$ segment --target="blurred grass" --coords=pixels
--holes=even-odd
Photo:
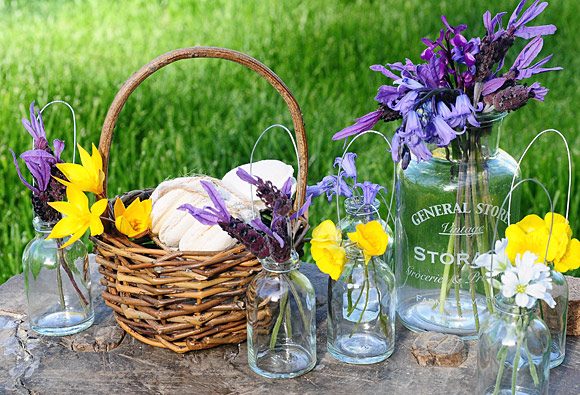
[[[4,179],[0,186],[0,211],[5,219],[0,224],[0,283],[20,271],[20,256],[27,241],[32,237],[31,212],[28,194],[18,181],[8,150],[9,146],[19,152],[28,148],[29,139],[19,122],[33,99],[42,105],[53,99],[67,100],[76,109],[80,143],[86,147],[98,142],[101,126],[108,107],[121,84],[138,68],[160,54],[176,48],[200,45],[224,46],[250,54],[272,68],[292,90],[304,112],[310,149],[310,184],[330,172],[333,157],[340,153],[342,145],[331,141],[330,136],[357,117],[375,108],[372,98],[385,77],[367,70],[369,65],[397,61],[409,57],[416,62],[422,47],[420,37],[435,35],[440,27],[439,15],[446,14],[453,23],[467,22],[470,34],[482,35],[481,15],[490,5],[483,1],[464,0],[428,2],[422,1],[256,1],[79,1],[0,1],[0,49],[0,167]],[[155,185],[167,177],[200,171],[220,177],[231,167],[247,161],[252,144],[261,131],[272,123],[292,124],[282,99],[266,82],[238,65],[218,60],[183,61],[157,72],[132,95],[120,117],[112,152],[110,194]],[[551,89],[545,104],[534,103],[508,117],[501,146],[517,158],[534,134],[550,126],[565,132],[576,160],[580,157],[580,144],[572,105],[578,102],[578,72],[580,65],[577,40],[579,3],[570,1],[553,2],[537,23],[556,23],[560,29],[555,37],[547,37],[543,53],[555,53],[553,64],[563,66],[566,71],[538,76],[538,80]],[[565,157],[554,137],[541,140],[524,163],[524,175],[539,178],[554,195],[557,210],[563,212],[566,182]],[[389,185],[392,167],[383,148],[370,137],[357,143],[365,177]],[[69,144],[64,158],[71,157],[72,124],[65,108],[48,109],[45,120],[50,139],[65,138]],[[289,143],[277,132],[264,140],[259,155],[293,161]],[[526,212],[544,213],[549,205],[538,188],[526,186],[523,196]],[[312,223],[334,215],[332,207],[319,200],[311,210]],[[578,218],[580,196],[572,195],[571,216],[576,236],[580,233]],[[494,1],[491,12],[514,9],[516,1]],[[379,129],[391,136],[395,124],[383,124]],[[579,173],[574,171],[574,184],[579,182]]]

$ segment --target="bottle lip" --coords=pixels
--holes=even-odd
[[[355,215],[359,215],[378,214],[378,210],[381,204],[378,199],[374,199],[373,204],[364,203],[364,196],[353,196],[346,199],[345,202],[345,208],[348,214]]]
[[[503,120],[508,114],[508,112],[504,112],[490,111],[492,112],[484,113],[476,113],[476,119],[480,124],[483,128],[483,126],[488,126],[493,123]]]
[[[273,258],[269,257],[263,258],[259,260],[265,270],[269,272],[278,273],[286,273],[293,270],[300,268],[299,254],[293,249],[290,254],[290,259],[282,263],[276,262]]]
[[[50,221],[43,221],[39,216],[35,216],[32,221],[34,229],[38,232],[43,233],[50,233],[53,228],[56,224],[56,222]]]

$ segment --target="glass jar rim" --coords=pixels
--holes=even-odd
[[[377,211],[380,207],[381,203],[378,199],[374,199],[373,204],[365,203],[364,200],[364,196],[360,195],[348,197],[345,201],[345,207],[346,211],[350,214],[355,214],[359,213],[366,214],[368,213],[363,213],[361,209],[365,207],[373,208],[373,211]]]
[[[296,269],[300,267],[299,254],[295,250],[291,250],[290,254],[290,258],[286,261],[281,263],[277,262],[270,256],[263,258],[259,259],[262,266],[266,271],[276,273],[285,273]]]
[[[522,307],[516,305],[514,298],[505,298],[502,294],[498,294],[494,299],[494,306],[499,311],[504,314],[508,314],[514,316],[521,316],[530,315],[534,313],[536,309],[537,303],[530,308]]]
[[[56,224],[59,221],[46,221],[42,220],[39,216],[35,216],[32,221],[34,229],[38,232],[47,233],[49,233]]]

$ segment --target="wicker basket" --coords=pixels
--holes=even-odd
[[[113,309],[117,323],[133,337],[149,345],[165,348],[181,353],[214,347],[222,344],[239,343],[246,339],[246,320],[244,299],[247,285],[261,268],[255,257],[239,244],[228,250],[213,253],[203,252],[173,251],[166,248],[154,237],[136,241],[130,240],[109,226],[102,235],[94,240],[103,285],[107,286],[102,295],[106,304]],[[143,67],[126,81],[112,102],[103,125],[99,146],[102,157],[105,176],[105,195],[107,186],[109,154],[116,122],[123,107],[131,93],[149,76],[164,66],[179,60],[191,58],[220,58],[238,63],[256,72],[270,83],[284,99],[292,115],[299,155],[299,170],[295,206],[302,205],[304,201],[307,173],[307,147],[302,114],[294,97],[278,76],[258,61],[244,54],[227,49],[208,47],[195,47],[176,50],[162,55]],[[148,192],[134,191],[123,196],[123,200],[129,201]]]

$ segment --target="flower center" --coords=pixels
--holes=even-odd
[[[526,285],[520,284],[519,283],[516,287],[516,293],[525,293],[526,291]]]

